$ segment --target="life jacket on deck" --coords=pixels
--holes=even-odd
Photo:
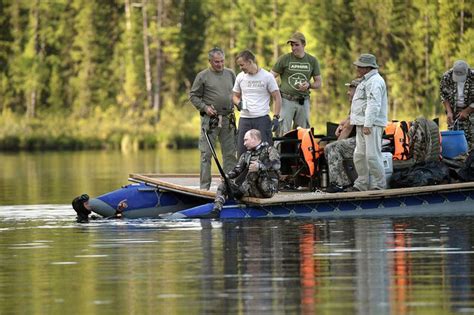
[[[299,187],[308,187],[311,191],[320,185],[321,177],[321,165],[324,160],[324,153],[316,139],[312,128],[306,129],[299,127],[297,129],[291,130],[286,133],[282,137],[274,139],[280,148],[280,157],[281,165],[280,172],[282,176],[281,183],[284,189],[291,189]]]
[[[309,170],[309,174],[307,175],[313,176],[317,170],[317,161],[321,155],[321,151],[319,147],[319,144],[315,141],[312,130],[308,129],[298,128],[297,130],[298,134],[298,138],[301,142],[300,148],[304,158]]]
[[[402,121],[395,121],[388,122],[388,123],[385,129],[385,134],[391,142],[393,146],[393,160],[406,160],[410,158],[410,151],[409,153],[410,146],[409,131],[411,124],[410,122]]]
[[[297,174],[298,177],[302,177],[313,178],[318,174],[320,157],[324,155],[324,153],[314,137],[312,129],[299,128],[289,131],[282,137],[274,140],[279,142],[281,166],[281,175],[293,175]]]

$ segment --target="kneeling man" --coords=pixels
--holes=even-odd
[[[266,142],[262,142],[262,137],[260,131],[255,129],[251,129],[244,134],[244,146],[248,150],[241,155],[237,164],[227,175],[230,180],[228,182],[232,191],[232,195],[236,198],[248,197],[269,198],[273,196],[278,190],[280,163],[280,157],[277,150]],[[228,188],[224,180],[218,187],[213,209],[211,213],[206,217],[218,217],[222,207],[229,195]]]

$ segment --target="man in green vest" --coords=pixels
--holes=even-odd
[[[290,130],[297,127],[310,128],[309,115],[310,117],[310,89],[317,89],[321,87],[322,82],[318,60],[313,56],[305,52],[306,40],[304,35],[299,32],[295,32],[287,42],[291,45],[292,52],[279,57],[271,72],[275,77],[280,76],[281,81],[280,85],[280,89],[282,100],[281,119],[279,134],[281,136]]]
[[[200,113],[201,119],[201,134],[199,142],[199,147],[201,155],[200,188],[208,190],[211,184],[211,158],[212,154],[204,136],[203,132],[207,132],[211,142],[214,146],[217,138],[220,141],[223,158],[223,168],[225,172],[229,172],[237,163],[236,154],[236,127],[232,99],[232,90],[235,80],[235,73],[230,69],[224,67],[225,55],[223,50],[219,48],[214,48],[209,51],[208,55],[210,67],[198,73],[195,79],[190,92],[190,101]]]

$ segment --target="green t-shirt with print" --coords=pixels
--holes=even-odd
[[[309,94],[309,91],[302,92],[297,90],[299,84],[306,81],[311,82],[312,77],[320,75],[319,63],[317,59],[307,53],[301,58],[296,57],[291,52],[280,57],[272,69],[272,71],[278,73],[281,79],[280,91],[283,93],[295,96],[305,96]]]

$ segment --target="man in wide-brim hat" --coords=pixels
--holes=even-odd
[[[360,55],[358,59],[353,63],[357,68],[357,76],[361,81],[357,87],[351,105],[350,124],[356,126],[356,146],[354,154],[354,163],[358,176],[350,190],[353,191],[378,190],[385,189],[386,184],[381,145],[382,141],[382,135],[387,122],[388,101],[386,85],[384,80],[377,70],[379,68],[374,55],[365,53]],[[372,178],[369,184],[369,176]]]
[[[379,67],[376,62],[376,58],[374,55],[370,54],[361,54],[359,57],[353,64],[361,68],[367,68],[378,69]]]

